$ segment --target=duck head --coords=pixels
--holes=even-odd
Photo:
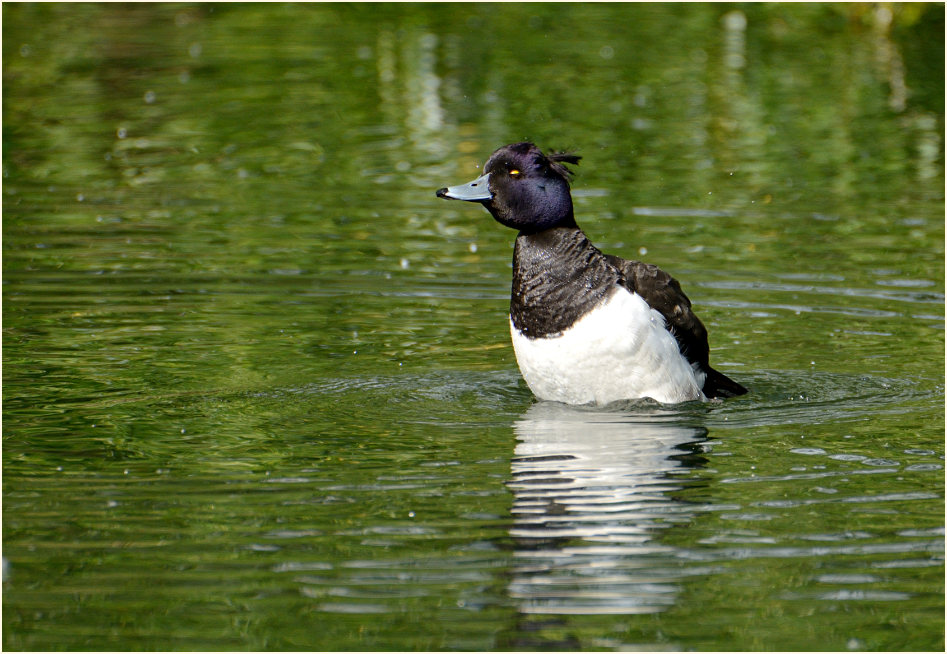
[[[555,227],[575,227],[569,180],[571,173],[563,163],[577,164],[580,157],[572,154],[558,153],[545,154],[533,143],[523,142],[504,146],[494,152],[483,167],[484,174],[469,183],[438,189],[436,197],[481,203],[500,224],[525,232],[536,232]]]

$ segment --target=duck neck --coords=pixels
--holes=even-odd
[[[552,226],[533,228],[529,227],[520,229],[518,236],[536,236],[552,232],[555,233],[562,233],[562,230],[577,231],[582,232],[571,215],[566,219],[564,219]]]

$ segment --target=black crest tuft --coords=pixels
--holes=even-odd
[[[574,165],[578,165],[581,156],[567,152],[551,152],[547,157],[550,162],[550,167],[556,172],[564,177],[568,182],[574,175],[573,171],[562,164],[566,163]]]

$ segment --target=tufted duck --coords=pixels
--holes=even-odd
[[[534,144],[526,142],[508,145],[493,152],[483,169],[484,174],[469,183],[437,190],[436,197],[481,203],[499,223],[519,231],[515,242],[510,317],[511,336],[518,364],[526,383],[538,398],[573,404],[605,404],[619,400],[649,398],[666,403],[743,395],[748,389],[710,367],[707,333],[677,281],[656,266],[601,253],[575,223],[569,184],[571,173],[564,164],[578,164],[579,156],[562,153],[543,154]]]

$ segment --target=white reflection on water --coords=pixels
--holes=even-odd
[[[675,415],[652,407],[648,413],[606,412],[545,402],[534,404],[514,426],[518,441],[512,463],[513,525],[510,532],[516,543],[515,560],[509,591],[521,612],[562,614],[649,613],[663,610],[675,602],[678,580],[684,575],[701,574],[700,570],[682,567],[674,555],[674,549],[655,540],[659,530],[691,520],[691,506],[675,500],[671,494],[682,486],[673,479],[674,472],[703,461],[689,446],[704,438],[704,429],[681,424]]]

